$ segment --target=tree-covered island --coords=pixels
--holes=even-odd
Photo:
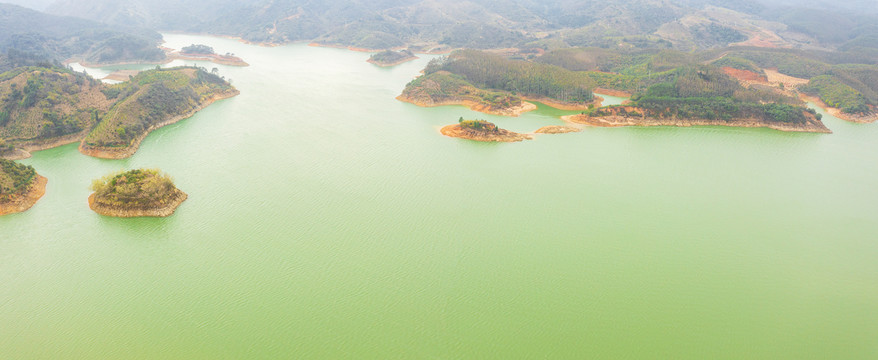
[[[157,169],[136,169],[128,171],[111,174],[93,181],[90,189],[95,192],[89,196],[88,202],[91,209],[101,215],[126,218],[131,217],[166,217],[172,215],[178,206],[188,198],[187,194],[176,188],[170,176]]]
[[[466,120],[461,117],[457,124],[449,125],[444,127],[439,131],[446,136],[485,142],[516,142],[533,139],[531,135],[517,133],[497,127],[495,124],[484,120]]]
[[[395,66],[410,61],[418,59],[411,50],[406,49],[398,51],[387,50],[371,55],[367,62],[384,67]]]

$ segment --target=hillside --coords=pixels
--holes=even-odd
[[[115,101],[114,105],[107,113],[99,124],[84,138],[79,150],[88,155],[106,158],[124,158],[133,155],[140,143],[150,131],[188,117],[217,100],[237,95],[239,93],[228,82],[216,75],[199,68],[180,67],[168,69],[156,69],[140,73],[127,82],[107,87],[104,91],[107,97]]]
[[[710,65],[691,65],[681,67],[673,71],[670,80],[651,85],[648,89],[633,96],[630,104],[593,109],[579,115],[567,117],[569,121],[597,126],[683,126],[706,125],[749,127],[765,127],[786,131],[820,132],[829,133],[829,129],[823,125],[818,114],[813,110],[807,108],[796,98],[784,95],[777,91],[755,87],[745,87],[721,70]]]
[[[390,0],[376,1],[354,0],[316,1],[294,0],[210,0],[198,3],[182,0],[134,0],[123,2],[112,0],[59,0],[48,9],[55,14],[76,16],[115,25],[136,25],[157,29],[232,35],[257,43],[285,43],[295,41],[311,41],[370,49],[386,49],[409,45],[442,44],[462,48],[477,48],[538,47],[546,49],[583,46],[686,49],[720,47],[736,43],[773,47],[832,48],[849,44],[861,44],[872,39],[863,36],[874,22],[877,5],[867,2],[855,7],[841,7],[827,0],[798,5],[784,4],[766,0],[632,0],[582,1],[560,0],[481,0],[459,1],[425,0]],[[816,12],[845,20],[842,27],[808,15]]]
[[[88,129],[92,128],[113,103],[103,95],[104,85],[84,74],[78,73],[62,68],[24,67],[0,74],[0,140],[18,147],[30,147],[50,144],[57,145],[61,143],[77,141]]]
[[[236,95],[237,91],[223,78],[199,68],[178,68],[146,71],[139,74],[130,81],[114,85],[106,85],[83,74],[56,67],[24,67],[0,74],[0,156],[19,158],[28,154],[15,148],[30,151],[44,149],[88,139],[82,146],[85,153],[96,156],[123,157],[133,154],[143,137],[153,129],[188,116],[218,99]]]
[[[40,61],[62,61],[72,57],[80,58],[91,63],[102,63],[158,61],[164,59],[164,53],[157,46],[161,40],[161,35],[153,31],[139,28],[133,28],[128,25],[110,26],[93,21],[69,17],[49,15],[33,10],[10,4],[0,4],[0,71],[5,71],[21,65],[33,65]]]
[[[21,164],[5,159],[0,159],[0,216],[26,211],[31,207],[45,194],[46,178],[37,174],[33,167]]]

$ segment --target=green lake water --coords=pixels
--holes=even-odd
[[[170,48],[203,43],[244,58],[252,66],[240,68],[194,62],[218,70],[242,91],[240,96],[214,104],[193,117],[149,134],[134,158],[104,161],[79,154],[76,144],[40,152],[25,161],[50,180],[46,195],[31,211],[0,218],[0,359],[164,359],[353,358],[450,359],[461,358],[878,359],[878,124],[857,125],[827,116],[823,119],[834,134],[804,134],[740,128],[587,128],[579,134],[542,135],[523,143],[489,144],[442,137],[437,130],[461,117],[486,119],[513,131],[530,132],[547,125],[562,125],[562,111],[544,107],[515,119],[485,115],[460,107],[422,108],[393,99],[426,64],[430,56],[388,69],[367,64],[368,53],[294,45],[266,49],[212,36],[165,35]],[[98,216],[87,208],[90,181],[115,170],[156,166],[173,175],[179,188],[191,195],[174,216],[162,219],[118,219]]]

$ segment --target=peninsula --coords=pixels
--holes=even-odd
[[[157,69],[139,73],[127,82],[109,86],[103,93],[116,102],[82,141],[79,148],[82,153],[91,156],[109,159],[120,159],[129,157],[134,154],[145,137],[152,131],[164,126],[172,124],[189,117],[218,100],[235,96],[240,93],[224,79],[213,73],[200,68],[186,67],[167,69]]]
[[[33,167],[19,164],[10,160],[0,159],[0,216],[16,213],[23,212],[31,208],[46,192],[47,179],[37,174]]]
[[[93,182],[91,188],[94,193],[89,196],[88,201],[90,208],[97,213],[106,216],[127,218],[134,217],[166,217],[172,215],[179,206],[188,198],[187,194],[176,188],[168,175],[156,169],[136,169],[106,176]]]
[[[115,159],[131,156],[149,132],[187,117],[217,100],[237,95],[238,91],[215,72],[193,67],[182,67],[167,69],[156,69],[129,74],[126,82],[109,86],[85,74],[59,67],[47,66],[20,67],[0,75],[0,158],[19,159],[30,157],[29,152],[47,149],[80,141],[80,151],[87,155]]]
[[[516,142],[533,139],[531,135],[517,133],[499,128],[495,124],[482,120],[465,120],[461,118],[458,124],[450,125],[444,127],[439,131],[446,136],[460,138],[484,142]]]

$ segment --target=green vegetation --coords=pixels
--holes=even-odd
[[[593,93],[594,83],[586,74],[570,71],[560,67],[538,63],[508,59],[476,50],[458,50],[446,57],[432,60],[425,69],[425,74],[429,75],[441,71],[446,71],[453,74],[459,75],[469,83],[480,89],[493,89],[528,96],[546,97],[557,101],[571,103],[585,103],[593,101],[594,97]]]
[[[0,74],[0,139],[13,140],[28,140],[47,139],[77,133],[94,125],[100,115],[108,106],[106,99],[101,99],[99,90],[103,85],[82,73],[77,73],[65,68],[23,67]]]
[[[404,96],[416,102],[433,103],[468,101],[483,104],[491,108],[500,109],[507,108],[521,104],[522,98],[508,93],[479,89],[467,81],[460,75],[450,73],[446,71],[438,71],[417,78],[408,84],[403,92]]]
[[[660,83],[650,86],[644,93],[636,94],[632,99],[634,103],[628,106],[637,108],[643,113],[662,118],[721,120],[727,121],[750,118],[770,122],[795,123],[802,124],[807,122],[809,118],[806,113],[817,116],[815,111],[803,107],[797,99],[780,95],[776,93],[763,93],[758,89],[743,88],[739,83],[715,67],[701,65],[684,67],[675,71],[673,81]],[[599,116],[610,114],[607,109],[595,109],[592,114]],[[772,102],[765,103],[766,99]]]
[[[393,64],[401,61],[415,58],[415,54],[408,50],[394,51],[390,50],[386,50],[381,52],[374,54],[370,56],[369,61],[380,65],[387,64]]]
[[[33,182],[37,175],[33,167],[17,163],[13,161],[4,159],[0,159],[0,202],[4,202],[10,200],[12,196],[20,193],[28,188]]]
[[[828,105],[841,110],[846,113],[853,114],[865,114],[871,111],[864,96],[853,88],[838,80],[835,76],[823,75],[814,78],[805,86],[799,89],[808,94],[817,96]]]
[[[95,202],[110,206],[119,206],[139,208],[156,207],[165,205],[176,196],[177,189],[174,185],[171,177],[157,169],[137,169],[133,170],[115,173],[93,181],[90,188],[95,194]]]
[[[181,53],[186,54],[215,54],[214,49],[209,46],[201,44],[192,44],[192,45],[181,48]]]
[[[460,117],[459,121],[459,125],[463,128],[486,132],[497,132],[498,130],[497,126],[490,122],[483,120],[466,120]]]
[[[752,61],[746,59],[733,56],[726,56],[710,64],[719,68],[727,67],[740,70],[750,71],[759,74],[763,73],[763,70]]]

